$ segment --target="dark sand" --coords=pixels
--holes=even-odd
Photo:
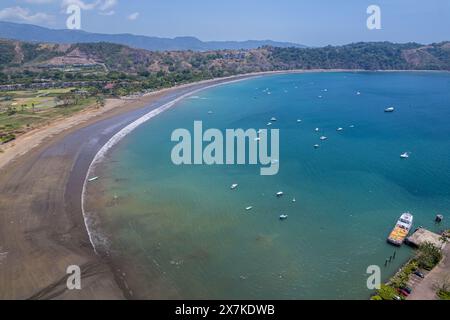
[[[99,149],[118,131],[138,118],[152,110],[189,92],[215,84],[247,78],[253,75],[247,75],[224,79],[219,79],[171,89],[133,101],[120,108],[111,110],[86,122],[68,129],[54,137],[50,137],[42,143],[0,170],[0,299],[118,299],[131,298],[129,290],[110,260],[95,253],[87,235],[81,208],[81,192],[88,168]],[[66,286],[66,270],[69,265],[79,265],[82,270],[82,290],[68,290]]]

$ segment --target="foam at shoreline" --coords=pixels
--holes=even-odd
[[[108,142],[97,152],[88,169],[83,185],[81,199],[81,206],[83,218],[90,242],[96,254],[100,254],[98,248],[102,248],[102,251],[108,251],[108,241],[106,236],[101,233],[102,232],[95,227],[98,226],[96,218],[93,213],[85,210],[86,187],[87,183],[97,164],[101,163],[108,151],[112,148],[125,137],[141,125],[174,106],[180,101],[201,91],[222,85],[238,82],[257,77],[257,74],[240,79],[233,79],[199,88],[189,92],[149,112],[131,123],[112,136]]]

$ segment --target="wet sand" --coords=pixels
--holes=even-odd
[[[86,119],[61,132],[46,136],[42,141],[30,143],[28,153],[25,149],[22,154],[0,168],[0,299],[117,299],[132,298],[126,285],[107,257],[95,254],[87,233],[82,213],[81,198],[84,181],[89,167],[96,154],[113,135],[150,111],[193,91],[216,84],[247,78],[254,75],[245,75],[231,78],[219,79],[169,89],[114,108],[92,118]],[[69,265],[79,265],[82,270],[82,289],[69,291],[66,286],[67,275],[66,270]]]
[[[96,254],[90,241],[83,217],[81,201],[83,186],[88,170],[96,154],[117,132],[149,112],[192,91],[219,84],[266,74],[314,72],[334,72],[351,70],[300,70],[291,71],[256,73],[219,79],[209,80],[165,90],[149,95],[96,112],[92,112],[83,117],[78,114],[68,119],[61,120],[63,125],[53,124],[47,129],[38,130],[16,140],[13,146],[0,155],[0,299],[113,299],[136,298],[124,280],[122,271],[114,267],[114,263],[109,257]],[[66,268],[71,265],[79,265],[82,270],[82,290],[66,290]]]

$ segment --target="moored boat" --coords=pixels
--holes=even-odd
[[[409,153],[407,152],[403,153],[399,156],[403,159],[405,159],[409,158]]]
[[[391,232],[387,239],[388,242],[394,245],[399,246],[403,243],[408,234],[412,227],[413,221],[413,215],[409,213],[403,213],[397,222],[394,228]]]

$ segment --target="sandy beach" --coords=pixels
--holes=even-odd
[[[135,100],[110,100],[104,108],[84,111],[23,135],[8,145],[1,147],[5,151],[0,154],[0,235],[0,299],[118,299],[131,298],[130,292],[108,259],[95,253],[88,235],[82,213],[81,198],[84,181],[89,167],[96,154],[117,132],[149,112],[189,93],[209,86],[254,77],[255,73],[241,76],[205,81],[163,90],[147,95]],[[82,290],[67,290],[66,285],[67,276],[66,270],[69,265],[79,265],[82,271]]]
[[[215,85],[262,75],[285,73],[358,71],[359,70],[300,70],[291,71],[256,73],[204,81],[163,90],[143,96],[137,99],[120,99],[108,100],[105,108],[85,110],[65,119],[61,119],[45,127],[31,131],[19,137],[15,141],[1,147],[3,151],[0,155],[0,299],[118,299],[135,298],[129,293],[132,292],[112,261],[95,253],[87,231],[83,215],[81,198],[86,175],[97,153],[116,133],[150,112],[179,99],[189,93]],[[79,265],[82,270],[82,290],[69,291],[66,287],[66,268],[70,265]]]

